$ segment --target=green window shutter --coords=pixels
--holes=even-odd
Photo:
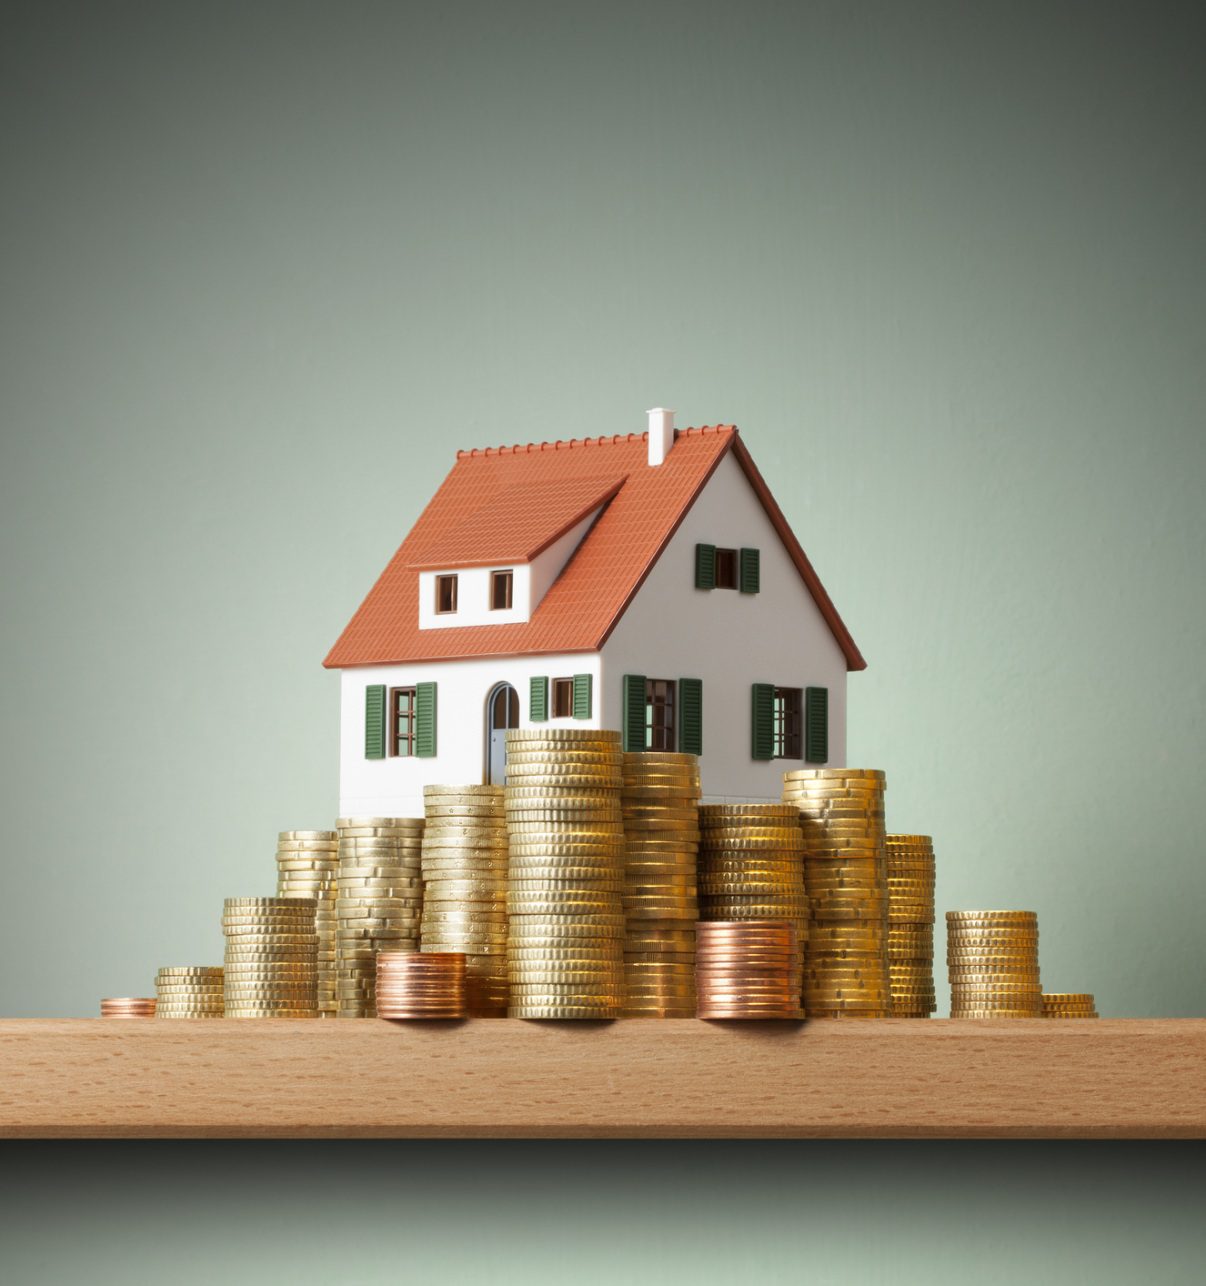
[[[588,674],[573,675],[573,718],[582,720],[590,719],[592,715],[592,676]]]
[[[715,588],[715,578],[716,546],[708,544],[696,544],[695,551],[695,588],[700,589],[711,590]]]
[[[529,717],[531,722],[542,722],[548,719],[548,696],[549,680],[547,676],[533,676],[530,680],[529,707]]]
[[[760,590],[760,553],[758,549],[750,548],[741,548],[739,558],[739,584],[740,592],[747,594],[757,594]]]
[[[622,742],[624,751],[643,751],[645,747],[646,693],[646,675],[624,675],[622,682]]]
[[[384,759],[386,754],[386,686],[378,684],[365,686],[365,759]]]
[[[679,725],[679,751],[695,755],[702,755],[702,680],[693,678],[683,678],[678,681]]]
[[[434,757],[437,752],[437,684],[433,682],[416,684],[415,709],[415,753],[417,757]]]
[[[810,763],[826,763],[829,757],[828,744],[828,705],[829,689],[824,687],[807,687],[805,695],[805,760]]]
[[[773,684],[755,683],[752,686],[751,713],[751,755],[754,760],[768,761],[774,759],[774,700],[775,688]]]

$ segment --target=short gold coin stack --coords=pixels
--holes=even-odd
[[[317,1017],[317,942],[314,899],[260,898],[226,898],[222,923],[225,938],[224,987],[224,1015],[229,1018],[308,1018]]]
[[[375,1017],[376,954],[382,950],[418,950],[422,906],[421,849],[424,819],[366,817],[337,820],[339,863],[336,904],[336,987],[337,1013],[340,1018]]]
[[[590,729],[508,731],[505,804],[509,836],[508,947],[511,1017],[534,1019],[611,1019],[622,1013],[624,977],[624,833],[621,807],[622,757],[620,733]]]
[[[1079,1018],[1099,1018],[1095,1005],[1095,999],[1093,993],[1043,993],[1041,998],[1042,1006],[1042,1016],[1048,1018],[1072,1019]]]
[[[506,907],[508,849],[503,787],[491,785],[446,786],[430,784],[424,788],[426,822],[422,844],[422,875],[425,882],[420,949],[426,953],[463,953],[467,1012],[470,1017],[506,1017],[508,998],[506,946]]]
[[[336,878],[338,869],[338,836],[334,830],[293,830],[279,832],[276,855],[278,873],[277,896],[287,898],[313,898],[316,903],[315,925],[318,938],[318,1007],[320,1017],[334,1017],[337,1009],[336,992],[335,929]]]
[[[910,834],[887,834],[886,853],[889,896],[888,950],[893,1017],[925,1018],[937,1010],[933,970],[933,946],[935,861],[931,836]]]
[[[464,954],[409,951],[381,951],[376,958],[376,976],[375,999],[377,1017],[390,1020],[443,1019],[459,1019],[466,1016],[466,959]]]
[[[749,919],[724,921],[701,921],[698,926],[697,986],[698,990],[698,1018],[713,1020],[802,1019],[799,982],[800,954],[794,920]]]
[[[683,753],[648,751],[624,753],[622,806],[625,840],[625,1017],[693,1018],[696,1010],[695,965],[695,928],[699,913],[697,890],[697,859],[700,836],[698,818],[700,782],[697,756]]]
[[[701,839],[699,858],[700,916],[702,921],[787,921],[794,927],[798,962],[795,983],[797,1001],[802,992],[802,959],[798,950],[809,932],[805,884],[803,839],[796,810],[788,804],[748,803],[744,804],[705,804],[699,808]]]
[[[797,769],[784,774],[784,799],[798,810],[804,838],[806,883],[810,910],[809,938],[805,946],[805,1006],[809,1017],[888,1017],[891,1012],[891,987],[888,963],[888,894],[883,797],[886,783],[883,771],[847,768]]]
[[[159,968],[156,979],[157,1000],[155,1016],[164,1019],[185,1019],[220,1018],[224,1016],[224,971],[222,966],[179,966]]]
[[[100,1003],[101,1018],[118,1019],[135,1019],[154,1018],[156,1014],[156,999],[143,997],[123,997],[119,998],[103,998]]]
[[[1043,1016],[1042,995],[1039,970],[1037,914],[1029,910],[947,911],[947,952],[952,1018],[1027,1018]]]

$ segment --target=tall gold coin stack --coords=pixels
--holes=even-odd
[[[317,1016],[317,936],[315,930],[315,903],[312,899],[260,898],[226,898],[222,923],[225,938],[224,987],[224,1015],[229,1018],[311,1018]]]
[[[421,851],[424,819],[367,817],[337,820],[339,861],[336,906],[336,987],[337,1013],[340,1018],[375,1017],[376,954],[383,950],[418,950],[422,904]]]
[[[1042,993],[1042,1016],[1048,1018],[1072,1019],[1077,1018],[1099,1018],[1093,993]]]
[[[491,785],[444,786],[431,784],[424,788],[426,822],[422,844],[422,875],[425,882],[421,938],[423,953],[460,953],[464,954],[465,1000],[469,1017],[505,1017],[507,1009],[506,908],[508,849],[503,787]]]
[[[950,911],[946,912],[948,969],[952,995],[951,1018],[1023,1018],[1043,1016],[1042,993],[1039,971],[1037,914],[1031,911]]]
[[[624,832],[621,808],[622,754],[619,733],[602,730],[509,730],[505,802],[509,840],[508,922],[509,1016],[532,1019],[606,1019],[618,1017],[623,1007],[624,889]]]
[[[883,796],[886,782],[883,771],[847,768],[797,769],[784,774],[784,799],[798,810],[804,838],[805,874],[810,910],[809,938],[805,946],[805,1007],[810,1017],[887,1017],[891,1012],[891,987],[888,964],[888,897]]]
[[[809,931],[805,884],[803,839],[796,810],[788,804],[752,803],[702,805],[699,810],[701,837],[699,856],[700,921],[731,921],[764,920],[789,922],[794,927],[796,960],[794,982],[797,1000],[802,992],[802,957],[799,950]]]
[[[288,898],[313,898],[316,902],[315,926],[318,937],[318,1005],[320,1017],[334,1017],[337,1009],[335,943],[338,843],[337,832],[326,830],[292,830],[279,832],[276,856],[278,873],[277,896]]]
[[[159,1018],[178,1019],[219,1018],[224,1017],[224,971],[222,966],[180,966],[159,968],[156,979],[157,1000],[155,1016]]]
[[[693,1018],[696,1011],[695,961],[696,945],[695,926],[699,916],[697,885],[700,780],[697,756],[681,752],[624,752],[622,808],[625,839],[625,1017]]]
[[[925,1018],[937,1010],[933,970],[933,943],[935,862],[931,836],[908,834],[889,834],[885,837],[889,899],[888,950],[893,1017]]]

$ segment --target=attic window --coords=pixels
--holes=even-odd
[[[512,608],[513,594],[513,573],[509,570],[491,572],[490,606],[492,610],[508,610]]]
[[[722,589],[738,589],[738,554],[736,549],[717,548],[715,552],[715,587]]]
[[[436,605],[435,609],[437,614],[454,614],[457,610],[457,575],[456,574],[436,576]]]

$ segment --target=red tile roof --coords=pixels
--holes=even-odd
[[[731,450],[742,467],[844,653],[850,670],[866,668],[862,657],[733,426],[679,430],[663,465],[648,466],[646,433],[464,451],[323,662],[328,668],[533,653],[599,651],[720,460]],[[524,560],[544,548],[606,500],[600,516],[528,622],[419,630],[418,570]]]

